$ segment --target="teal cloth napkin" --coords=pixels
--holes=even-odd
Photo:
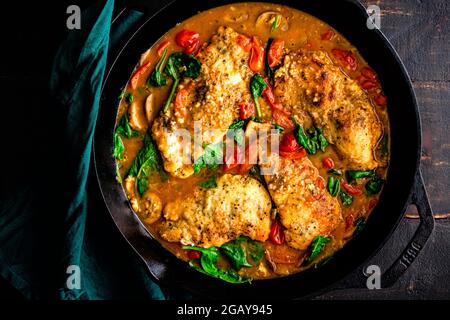
[[[121,237],[102,206],[90,204],[89,196],[99,196],[95,181],[91,158],[92,143],[99,106],[100,92],[107,61],[108,51],[142,17],[142,13],[130,10],[112,23],[114,0],[106,0],[82,12],[81,19],[81,30],[70,31],[68,37],[57,52],[50,80],[50,95],[46,110],[48,120],[36,127],[36,137],[31,137],[29,142],[37,145],[38,152],[30,162],[37,161],[39,170],[31,170],[29,178],[24,181],[3,181],[0,206],[0,274],[26,297],[30,299],[105,299],[138,298],[164,299],[177,297],[170,296],[151,280],[143,265]],[[68,289],[66,282],[74,269],[66,269],[72,265],[80,270],[80,289]]]

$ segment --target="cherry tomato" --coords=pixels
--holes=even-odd
[[[292,131],[288,133],[284,134],[280,144],[280,151],[287,152],[293,152],[298,151],[302,148],[300,144],[298,143],[296,138]]]
[[[227,155],[225,151],[224,156],[224,161],[223,170],[225,171],[229,171],[239,166],[238,155],[238,149],[239,148],[235,147],[233,153],[233,155],[227,158]]]
[[[359,195],[363,192],[358,188],[353,186],[347,183],[343,182],[341,185],[343,189],[349,193],[349,194],[353,196],[358,195]]]
[[[268,52],[268,63],[271,68],[275,67],[281,63],[284,47],[284,41],[278,39],[274,39],[276,40],[273,40]]]
[[[271,87],[266,80],[266,86],[262,93],[262,94],[267,100],[272,107],[275,103],[275,99],[272,88]]]
[[[283,231],[282,228],[281,224],[278,220],[274,220],[272,223],[269,235],[269,237],[273,244],[279,245],[283,244],[285,240],[285,236]]]
[[[176,35],[175,40],[176,44],[181,47],[184,48],[184,52],[188,54],[192,54],[196,49],[199,43],[199,33],[194,31],[183,29]]]
[[[187,251],[187,255],[189,260],[195,260],[200,258],[202,254],[201,253],[201,252],[194,250],[185,250]]]
[[[272,116],[275,122],[276,123],[281,126],[286,130],[292,130],[295,128],[295,124],[293,122],[286,113],[277,108],[274,108],[272,112]]]
[[[387,102],[387,99],[385,95],[381,93],[379,93],[375,95],[374,98],[375,103],[379,106],[386,106]]]
[[[361,71],[361,75],[370,80],[377,80],[376,74],[375,71],[368,67],[364,67]]]
[[[252,71],[257,72],[258,72],[262,70],[264,66],[264,49],[260,41],[257,37],[252,37],[252,45],[250,53],[250,57],[249,66]]]
[[[130,84],[132,89],[136,89],[138,84],[138,81],[142,74],[145,73],[150,66],[151,63],[149,61],[138,68],[132,76],[130,80]]]
[[[158,56],[162,56],[162,55],[164,51],[168,46],[171,43],[167,40],[166,40],[162,42],[161,42],[157,48],[157,52]]]
[[[350,213],[346,218],[345,220],[346,230],[348,230],[353,227],[355,219],[354,214],[352,213]]]
[[[378,86],[377,85],[375,82],[368,80],[362,82],[361,87],[366,90],[369,90]]]
[[[280,150],[279,152],[280,156],[285,158],[288,159],[298,159],[302,158],[306,156],[306,150],[303,148],[302,147],[299,151],[289,152],[285,152]]]
[[[321,39],[325,41],[327,41],[331,40],[334,36],[335,34],[333,30],[329,29],[321,35]]]
[[[322,160],[323,167],[327,169],[331,169],[334,168],[334,162],[332,158],[328,157],[327,157]]]
[[[247,102],[242,102],[239,104],[240,118],[244,120],[249,118],[249,117],[253,116],[255,112],[255,108],[253,103]]]
[[[340,61],[340,63],[350,70],[354,71],[357,67],[357,62],[356,58],[352,52],[350,51],[338,48],[336,48],[331,51],[334,56]]]
[[[237,38],[237,42],[239,46],[240,46],[245,50],[243,51],[248,52],[251,50],[252,46],[252,42],[251,38],[241,34],[239,34]]]

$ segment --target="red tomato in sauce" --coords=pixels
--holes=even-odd
[[[184,52],[188,54],[192,54],[197,48],[199,43],[199,37],[200,37],[199,33],[194,31],[183,29],[176,35],[175,40],[176,44],[181,47],[184,48]]]
[[[274,244],[279,245],[283,244],[285,241],[285,237],[284,232],[282,229],[281,223],[277,220],[274,220],[272,223],[269,235],[269,238]]]
[[[285,44],[284,41],[278,39],[274,39],[269,49],[268,54],[268,63],[271,68],[275,67],[281,63],[284,47]]]

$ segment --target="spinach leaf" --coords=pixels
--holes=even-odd
[[[194,173],[198,173],[202,169],[206,167],[210,169],[214,169],[218,167],[218,165],[222,163],[223,155],[223,143],[217,143],[215,144],[210,144],[205,147],[203,155],[196,160],[193,166]]]
[[[201,258],[196,262],[200,264],[196,266],[195,262],[191,261],[190,265],[198,271],[213,277],[221,279],[228,282],[237,284],[242,283],[249,282],[252,280],[249,278],[245,278],[239,275],[238,273],[231,269],[226,270],[218,268],[217,263],[221,256],[220,251],[215,247],[207,248],[203,248],[192,246],[184,246],[183,249],[193,250],[200,251],[202,254]]]
[[[368,194],[371,195],[375,195],[379,193],[381,189],[384,182],[385,181],[377,176],[376,176],[374,177],[366,183],[365,188]]]
[[[262,94],[267,85],[266,84],[263,77],[258,73],[252,77],[250,84],[250,90],[255,103],[256,109],[256,114],[258,118],[261,118],[262,116],[261,110],[258,99]]]
[[[275,130],[278,130],[278,132],[283,133],[285,130],[283,127],[275,123],[273,123],[272,126]]]
[[[129,92],[125,94],[124,97],[127,103],[132,103],[134,100],[134,95],[131,93]]]
[[[217,187],[217,183],[216,178],[215,176],[211,176],[210,178],[205,181],[199,183],[199,186],[206,189],[216,188]]]
[[[342,203],[345,206],[349,206],[351,205],[353,201],[353,197],[351,195],[344,191],[341,191],[340,196]]]
[[[371,177],[375,176],[375,171],[373,170],[359,171],[361,170],[348,170],[350,171],[346,171],[346,176],[347,180],[349,183],[355,180],[355,179],[359,179],[364,178]]]
[[[354,231],[355,236],[360,234],[365,227],[366,222],[364,217],[359,217],[354,223],[355,229],[355,233]]]
[[[227,243],[221,246],[221,251],[228,257],[232,264],[235,269],[238,270],[245,266],[246,267],[252,267],[252,265],[247,261],[247,257],[245,249],[241,243],[247,239],[240,237],[232,241]]]
[[[114,144],[113,155],[116,159],[121,160],[123,159],[123,155],[125,148],[121,138],[119,134],[116,132],[114,135]]]
[[[313,261],[322,251],[326,245],[330,240],[330,238],[326,236],[318,236],[313,239],[309,249],[310,253],[306,261],[309,262]]]
[[[312,127],[306,133],[303,128],[299,123],[296,127],[295,132],[294,132],[298,142],[302,145],[309,154],[316,154],[319,149],[324,152],[329,143],[323,134],[323,131],[319,128]]]
[[[259,242],[248,238],[247,245],[248,250],[251,258],[254,262],[256,264],[260,262],[264,256],[265,252],[265,250],[262,244]]]
[[[279,27],[281,19],[281,15],[276,15],[274,20],[271,26],[271,28],[270,32],[272,33]]]
[[[271,81],[272,81],[274,74],[274,70],[269,66],[269,62],[268,57],[270,46],[272,45],[273,39],[274,38],[269,38],[267,42],[265,53],[265,62],[264,60],[265,66],[265,71],[266,75],[270,82]]]
[[[198,78],[201,68],[201,63],[194,56],[180,52],[176,52],[171,54],[165,67],[164,72],[170,76],[173,80],[172,87],[167,100],[163,108],[163,112],[166,112],[172,101],[177,87],[182,77]]]
[[[327,184],[327,189],[330,194],[334,197],[337,195],[340,189],[340,181],[339,179],[332,176],[329,176]]]
[[[125,149],[123,142],[120,136],[124,136],[128,138],[135,137],[140,135],[141,134],[137,131],[132,130],[129,124],[128,116],[126,112],[122,117],[118,124],[117,124],[114,135],[114,144],[113,155],[116,159],[121,160],[123,159],[123,153]]]
[[[327,173],[337,176],[342,176],[342,172],[341,170],[333,169],[335,168],[328,170]]]
[[[166,76],[162,73],[162,67],[166,59],[168,50],[164,49],[163,53],[154,69],[149,78],[147,81],[147,84],[156,87],[160,87],[166,85],[167,81],[167,80]]]
[[[244,133],[243,129],[246,123],[246,121],[241,119],[238,119],[230,125],[229,130],[230,130],[232,135],[233,135],[234,140],[238,145],[242,145],[244,141]]]
[[[144,138],[144,144],[143,148],[139,151],[130,168],[128,174],[130,176],[136,177],[136,189],[141,196],[145,193],[148,188],[148,179],[149,175],[153,172],[158,172],[161,178],[164,179],[166,178],[166,174],[162,168],[160,155],[155,145],[151,139],[147,134]]]

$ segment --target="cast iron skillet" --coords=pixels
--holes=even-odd
[[[365,288],[366,280],[362,270],[364,263],[380,249],[395,229],[409,204],[416,204],[420,215],[420,225],[401,255],[387,270],[382,270],[381,287],[389,287],[401,276],[422,250],[434,227],[434,221],[419,167],[421,148],[421,126],[417,104],[410,80],[400,59],[384,35],[378,30],[370,30],[366,27],[367,15],[365,8],[359,2],[347,0],[336,1],[296,1],[272,0],[304,11],[328,23],[344,35],[361,53],[378,74],[389,101],[392,151],[388,177],[379,202],[369,219],[363,232],[347,244],[327,265],[283,278],[259,281],[255,281],[251,284],[234,285],[209,277],[189,268],[188,264],[176,258],[162,247],[148,232],[131,209],[121,185],[117,183],[115,176],[115,161],[113,157],[113,133],[119,95],[141,54],[162,35],[177,23],[203,10],[229,3],[222,0],[195,0],[183,1],[179,0],[171,3],[155,14],[146,16],[135,33],[128,37],[116,53],[110,56],[110,66],[102,92],[101,105],[94,142],[95,162],[99,184],[106,204],[119,230],[145,263],[150,273],[158,283],[170,287],[181,287],[201,296],[212,298],[298,298],[314,295],[327,289],[340,288]],[[339,281],[352,272],[356,272],[357,277],[351,282]]]

